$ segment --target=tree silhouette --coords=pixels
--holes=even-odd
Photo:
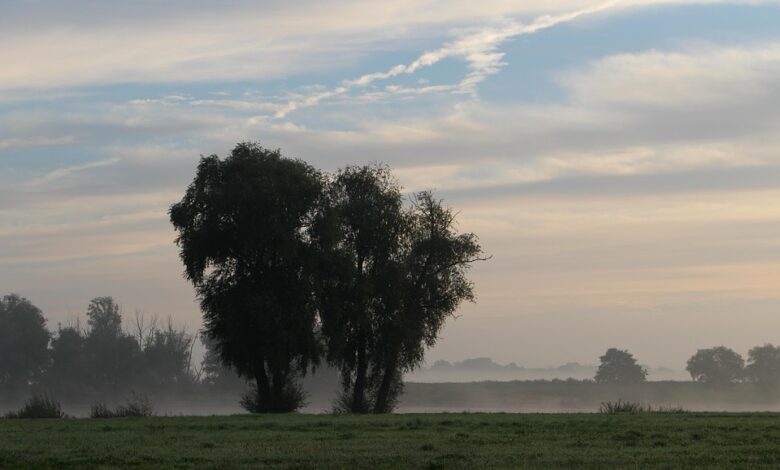
[[[343,386],[342,407],[351,412],[389,412],[401,388],[401,373],[422,363],[425,348],[434,344],[445,319],[452,314],[461,302],[473,299],[472,284],[464,277],[470,264],[480,258],[481,250],[474,234],[459,234],[454,230],[455,215],[429,193],[417,193],[410,208],[404,208],[400,187],[385,166],[348,167],[337,174],[329,189],[327,201],[313,227],[313,237],[320,249],[320,296],[322,308],[322,330],[328,345],[329,360],[341,369]]]
[[[51,335],[45,327],[46,322],[40,310],[29,301],[15,294],[11,294],[0,299],[0,391],[26,385],[39,377],[48,361],[48,345]]]
[[[765,386],[774,386],[780,384],[780,348],[770,344],[764,344],[766,345],[753,347],[749,352],[748,364],[745,368],[745,377],[752,382]]]
[[[307,242],[305,230],[321,196],[323,185],[322,177],[315,169],[301,161],[284,158],[279,151],[270,151],[250,142],[236,145],[229,157],[222,160],[215,155],[201,159],[194,179],[182,200],[170,208],[170,219],[178,233],[176,241],[180,248],[180,256],[186,268],[185,275],[196,287],[204,315],[205,331],[215,341],[220,357],[240,374],[255,381],[256,391],[242,403],[254,412],[290,412],[301,405],[302,397],[295,378],[318,360],[320,349],[315,332],[316,309],[310,263],[312,256]]]
[[[140,371],[140,349],[136,339],[122,331],[122,320],[119,307],[111,296],[92,298],[87,309],[87,321],[89,328],[83,343],[84,350],[85,368],[89,376],[89,381],[94,388],[106,392],[117,392],[125,389],[129,386]]]
[[[77,327],[60,327],[51,342],[51,364],[46,374],[46,380],[48,388],[70,397],[76,396],[84,391],[87,386],[91,385],[89,378],[89,364],[85,356],[85,338]]]
[[[723,346],[719,346],[707,349],[701,349],[687,361],[687,365],[686,369],[691,375],[694,380],[704,383],[716,385],[723,385],[739,381],[743,377],[744,360],[739,354],[730,349]]]
[[[397,260],[409,220],[403,210],[403,202],[400,187],[393,178],[388,168],[377,166],[347,167],[338,173],[328,188],[326,202],[321,208],[312,230],[312,238],[318,242],[321,256],[319,266],[322,329],[327,345],[329,360],[340,369],[343,389],[340,406],[348,411],[362,414],[371,410],[368,394],[375,395],[378,379],[369,375],[379,343],[383,340],[380,321],[382,317],[393,315],[397,297],[392,280],[397,270]]]
[[[600,357],[600,364],[595,377],[595,381],[601,383],[610,383],[625,384],[640,383],[646,381],[647,372],[646,368],[638,364],[632,354],[625,350],[619,350],[615,348],[609,348],[604,355]]]

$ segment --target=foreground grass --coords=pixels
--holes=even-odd
[[[688,467],[711,468],[780,468],[780,414],[676,414],[650,413],[634,415],[567,414],[549,415],[479,414],[449,414],[362,416],[292,415],[260,417],[181,417],[44,420],[0,420],[0,469],[128,468],[207,468],[211,469],[268,468],[501,468],[513,467],[548,468],[667,468]]]

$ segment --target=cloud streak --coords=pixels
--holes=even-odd
[[[583,8],[572,12],[556,15],[544,15],[527,24],[512,21],[502,27],[491,27],[468,33],[438,49],[426,52],[408,64],[399,64],[383,72],[374,72],[362,75],[357,78],[343,81],[342,85],[332,90],[309,95],[302,99],[291,101],[275,113],[276,118],[283,118],[292,112],[301,108],[314,106],[327,99],[343,95],[355,88],[364,88],[378,81],[383,81],[402,75],[411,75],[423,68],[430,67],[448,58],[458,58],[466,61],[470,72],[455,86],[427,86],[416,89],[387,87],[389,94],[399,93],[408,94],[412,93],[447,92],[470,94],[476,94],[476,86],[489,76],[497,73],[504,64],[502,60],[505,55],[497,50],[506,41],[519,36],[528,35],[590,15],[596,14],[621,6],[619,1],[608,1],[592,7]]]

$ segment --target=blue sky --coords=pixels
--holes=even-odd
[[[780,1],[572,0],[504,1],[289,2],[115,2],[10,0],[0,10],[0,190],[0,286],[3,292],[19,292],[43,308],[53,327],[79,316],[92,296],[114,295],[130,316],[135,309],[167,316],[196,330],[200,319],[191,288],[184,282],[165,210],[182,195],[201,154],[226,154],[237,141],[255,140],[327,170],[373,161],[390,163],[407,190],[435,189],[460,211],[460,228],[476,232],[493,259],[473,269],[479,299],[450,323],[429,358],[454,360],[483,355],[530,366],[593,361],[608,347],[628,348],[647,364],[681,368],[695,349],[725,343],[744,353],[753,345],[779,341],[780,275],[780,86]],[[621,326],[604,332],[605,323]]]

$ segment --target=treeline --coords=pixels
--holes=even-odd
[[[122,398],[132,392],[153,395],[180,395],[203,389],[216,389],[227,388],[239,391],[245,385],[234,373],[220,364],[208,339],[202,339],[208,349],[201,364],[193,365],[192,352],[198,337],[182,328],[177,328],[169,318],[166,322],[137,313],[127,328],[123,328],[123,322],[119,307],[111,297],[98,297],[89,302],[86,312],[86,325],[76,320],[73,325],[59,326],[53,333],[47,329],[47,322],[40,309],[28,300],[12,293],[0,299],[0,397],[13,398],[25,396],[31,391],[43,391],[66,401],[87,401],[99,399]]]
[[[742,356],[733,350],[724,346],[700,349],[688,360],[686,369],[694,381],[714,386],[722,386],[734,383],[751,383],[766,387],[775,387],[780,385],[780,346],[765,344],[749,350],[747,363]],[[646,381],[648,371],[646,367],[639,364],[632,354],[625,350],[610,347],[600,359],[600,364],[594,379],[598,383],[631,384],[640,383]]]

